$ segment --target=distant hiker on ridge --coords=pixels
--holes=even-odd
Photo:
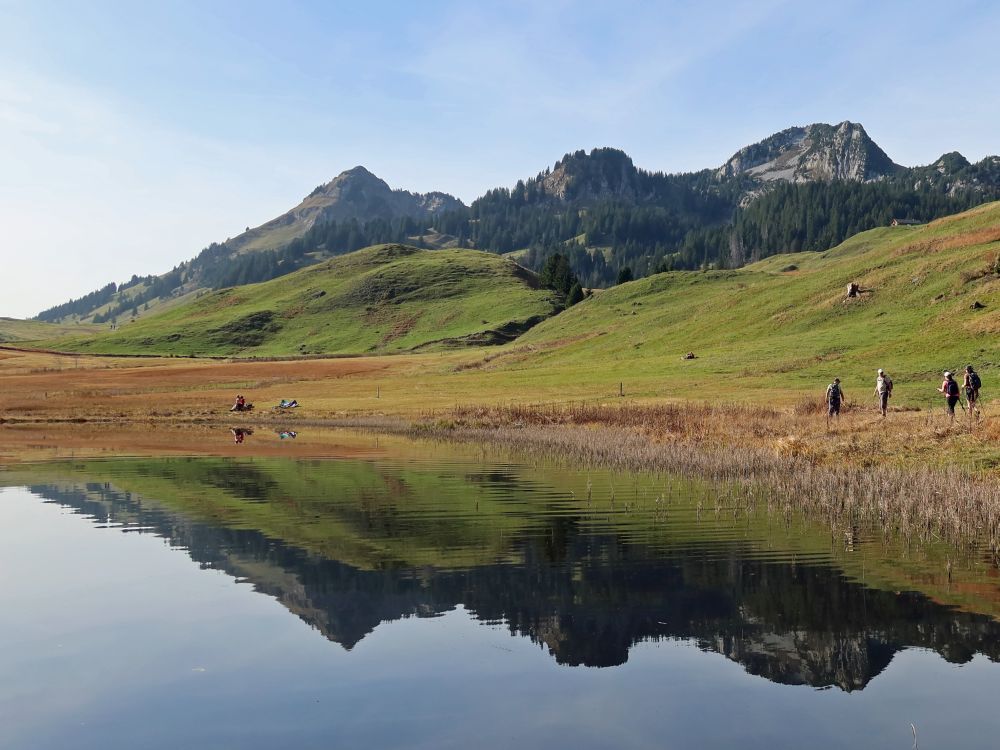
[[[841,386],[839,376],[826,388],[826,398],[828,406],[828,416],[835,416],[839,419],[841,403],[845,396]]]
[[[979,412],[977,405],[981,383],[980,376],[976,373],[971,365],[967,365],[965,369],[963,385],[965,391],[970,417],[974,411]]]
[[[887,411],[888,401],[892,393],[893,384],[891,378],[887,375],[883,369],[879,368],[877,372],[877,377],[874,394],[878,398],[881,414],[883,418],[887,416]]]
[[[959,402],[959,384],[954,380],[951,371],[944,371],[944,380],[938,391],[943,394],[946,399],[947,407],[953,421],[955,417],[955,407]]]

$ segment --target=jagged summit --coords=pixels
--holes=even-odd
[[[359,165],[343,172],[328,182],[315,188],[299,205],[282,215],[258,227],[247,231],[227,243],[232,250],[278,248],[303,234],[317,222],[341,221],[355,219],[362,222],[374,219],[392,219],[401,217],[428,218],[440,212],[464,208],[464,204],[456,198],[443,192],[413,193],[403,190],[394,190],[383,180],[364,167]]]
[[[586,201],[612,198],[633,201],[639,198],[641,193],[640,172],[626,153],[619,149],[604,147],[592,149],[589,154],[582,150],[565,155],[549,173],[539,176],[541,189],[548,197],[561,201]]]
[[[743,148],[731,157],[716,173],[720,180],[743,175],[762,183],[775,181],[804,182],[837,180],[868,181],[891,175],[902,169],[869,137],[861,124],[845,121],[837,125],[818,123],[801,127],[788,128],[757,143]]]
[[[957,151],[952,151],[943,155],[931,165],[935,169],[941,173],[947,173],[956,172],[972,165],[967,158]]]
[[[387,183],[364,167],[359,165],[342,173],[329,182],[316,188],[297,208],[312,208],[315,204],[322,210],[317,217],[326,220],[342,220],[348,218],[363,220],[373,218],[394,218],[400,216],[418,216],[435,214],[441,211],[461,208],[464,204],[453,196],[436,191],[424,194],[392,189]]]

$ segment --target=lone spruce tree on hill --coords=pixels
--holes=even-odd
[[[575,305],[584,299],[584,293],[579,281],[572,286],[567,296],[566,305],[567,308]]]
[[[542,286],[552,289],[564,295],[568,295],[574,285],[578,284],[578,280],[570,266],[568,258],[560,253],[556,253],[548,257],[539,274],[539,280]]]

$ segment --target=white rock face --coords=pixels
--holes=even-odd
[[[743,148],[715,172],[719,179],[746,176],[759,183],[782,181],[798,183],[835,180],[868,181],[881,178],[900,169],[869,137],[861,125],[845,121],[836,126],[821,124],[790,128],[753,145]]]

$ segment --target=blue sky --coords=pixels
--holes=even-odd
[[[990,2],[789,2],[765,0],[744,3],[404,2],[61,2],[0,0],[0,254],[0,315],[23,317],[131,274],[161,273],[210,244],[288,210],[315,186],[360,163],[394,186],[418,191],[443,190],[470,201],[486,189],[535,174],[568,151],[604,145],[621,147],[646,169],[682,172],[720,164],[738,148],[791,125],[856,120],[899,164],[927,164],[945,151],[958,150],[974,160],[1000,152],[1000,70],[996,55],[1000,5]]]

